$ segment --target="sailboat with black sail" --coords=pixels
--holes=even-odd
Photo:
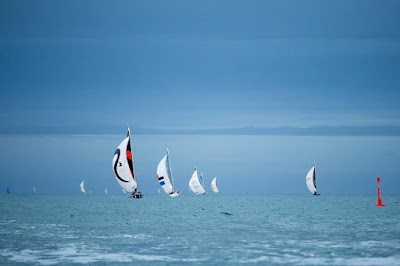
[[[128,128],[127,136],[121,143],[118,147],[114,154],[112,162],[113,170],[117,181],[124,191],[133,193],[128,198],[142,198],[143,194],[138,191],[138,186],[136,178],[133,157],[132,158],[131,138],[130,129]]]
[[[316,176],[316,172],[315,161],[314,164],[312,168],[309,171],[306,176],[306,184],[310,192],[314,195],[320,195],[317,191]]]

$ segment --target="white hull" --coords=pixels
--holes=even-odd
[[[178,197],[179,195],[179,191],[169,194],[170,197]]]

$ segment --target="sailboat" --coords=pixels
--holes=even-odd
[[[312,168],[309,171],[306,176],[306,184],[310,192],[314,195],[321,195],[317,192],[316,183],[316,178],[315,161],[314,164]]]
[[[202,184],[202,174],[199,178],[198,172],[196,167],[195,170],[189,182],[189,186],[192,191],[196,194],[206,194],[206,192]]]
[[[211,185],[211,187],[214,192],[215,193],[219,193],[219,191],[217,187],[216,182],[217,177],[216,177],[212,180]]]
[[[125,189],[122,188],[123,193],[126,194],[126,193]]]
[[[165,192],[165,193],[169,194],[170,197],[175,197],[179,196],[179,191],[176,191],[174,188],[173,178],[172,173],[170,161],[169,151],[167,148],[167,153],[161,160],[158,165],[157,170],[157,177],[161,186]]]
[[[80,185],[81,192],[85,194],[87,194],[86,190],[85,192],[84,184],[84,180],[83,180]]]
[[[34,195],[36,193],[36,189],[34,185],[33,190]]]
[[[138,190],[138,185],[136,179],[134,167],[134,163],[132,155],[130,131],[129,126],[127,136],[121,143],[118,147],[114,154],[112,162],[113,169],[116,179],[124,191],[133,193],[128,197],[133,198],[142,198],[143,195]]]
[[[10,194],[10,189],[7,185],[7,190],[6,188],[7,194]]]
[[[105,190],[105,194],[108,194],[108,191],[106,187]]]

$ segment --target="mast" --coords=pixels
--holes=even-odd
[[[314,166],[313,177],[313,181],[315,188],[316,189],[317,189],[316,178],[316,173],[315,160],[314,162]]]
[[[132,158],[132,166],[133,174],[133,178],[135,181],[137,185],[137,189],[138,187],[138,183],[136,181],[136,177],[134,163],[132,150],[131,143],[131,138],[130,129],[128,125],[128,134],[129,140],[128,144],[129,142],[129,147],[131,152]]]
[[[170,160],[169,151],[167,148],[167,155],[168,163],[169,173],[171,177],[171,181],[174,192],[175,191],[174,186],[173,178],[172,174],[172,170]]]

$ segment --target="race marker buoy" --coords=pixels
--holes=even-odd
[[[378,203],[374,206],[385,206],[381,201],[381,196],[380,185],[379,181],[380,183],[380,179],[378,176],[377,180],[378,184]]]

